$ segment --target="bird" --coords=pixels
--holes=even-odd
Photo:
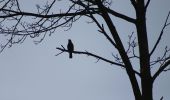
[[[73,56],[72,55],[72,54],[74,50],[74,46],[71,40],[72,39],[68,39],[68,43],[67,47],[69,55],[70,60]]]

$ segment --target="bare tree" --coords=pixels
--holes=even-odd
[[[106,38],[118,52],[118,54],[113,54],[114,59],[107,59],[99,55],[85,51],[73,51],[74,54],[82,54],[90,56],[95,57],[98,61],[101,60],[114,65],[119,66],[125,69],[130,80],[134,95],[135,100],[153,100],[153,84],[155,80],[162,73],[170,70],[169,63],[170,65],[170,49],[166,46],[162,56],[158,56],[157,59],[152,59],[152,57],[158,47],[165,32],[164,31],[170,24],[168,20],[170,13],[170,11],[167,15],[165,22],[157,40],[152,46],[154,47],[149,51],[148,34],[146,22],[146,12],[151,0],[129,0],[131,4],[135,11],[136,17],[132,18],[124,14],[117,12],[109,7],[112,5],[112,0],[55,0],[48,2],[44,5],[36,5],[36,11],[32,12],[24,11],[20,4],[19,0],[0,0],[0,37],[3,37],[4,41],[1,41],[0,52],[2,52],[5,48],[10,47],[15,44],[23,43],[25,39],[29,37],[32,38],[41,37],[40,41],[35,41],[35,43],[40,43],[44,39],[46,35],[50,35],[54,33],[58,27],[65,27],[68,31],[72,27],[73,23],[80,19],[82,17],[86,17],[91,19],[93,24],[94,22],[98,28],[98,32],[102,33]],[[128,42],[128,48],[125,47],[121,39],[114,23],[111,17],[116,17],[120,19],[124,20],[128,23],[134,24],[137,32],[132,32],[132,34],[128,36],[129,41]],[[58,12],[53,10],[56,4],[61,2],[68,2],[69,7],[58,11]],[[139,71],[134,69],[136,68],[131,64],[137,60],[133,60],[136,59],[139,61]],[[58,55],[69,51],[62,46],[56,48],[61,51]],[[102,24],[96,17],[102,17],[106,24]],[[158,68],[158,70],[154,71],[152,69],[153,66]],[[110,32],[107,32],[105,28],[103,28],[107,26]],[[137,82],[137,77],[139,77],[141,83]],[[161,100],[164,98],[162,96]]]

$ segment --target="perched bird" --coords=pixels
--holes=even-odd
[[[68,41],[67,50],[68,48],[69,58],[72,58],[72,54],[74,50],[74,46],[70,38]]]

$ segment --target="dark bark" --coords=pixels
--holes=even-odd
[[[130,81],[132,85],[133,92],[136,100],[141,100],[141,94],[140,90],[135,74],[133,70],[133,68],[125,51],[124,47],[120,38],[114,25],[111,19],[108,14],[107,10],[103,6],[100,0],[98,2],[98,4],[99,8],[102,14],[102,16],[106,23],[112,35],[112,36],[114,39],[117,46],[118,51],[126,67],[126,71],[129,77]]]
[[[142,96],[142,100],[153,100],[152,94],[152,90],[153,84],[151,75],[150,66],[150,59],[149,52],[148,39],[147,35],[146,20],[146,13],[144,0],[139,0],[137,4],[136,15],[137,20],[136,23],[137,34],[139,47],[140,63],[141,79]]]

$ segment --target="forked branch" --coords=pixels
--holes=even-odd
[[[151,0],[148,0],[146,4],[145,9],[146,10],[148,6],[149,5]]]
[[[170,69],[166,69],[170,64],[170,59],[161,66],[160,67],[158,71],[154,74],[153,79],[154,81],[163,71],[167,71],[170,70]]]

